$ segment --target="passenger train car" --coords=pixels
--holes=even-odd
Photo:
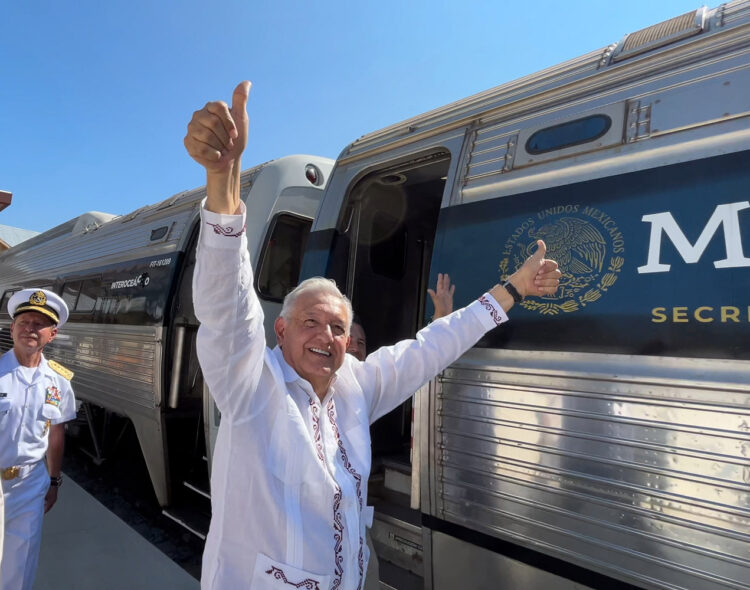
[[[457,287],[456,304],[463,306],[515,271],[541,237],[564,272],[561,287],[555,296],[525,300],[510,311],[511,321],[495,329],[414,398],[413,448],[410,456],[410,403],[373,425],[374,470],[370,485],[376,510],[373,538],[381,559],[412,573],[417,585],[438,590],[505,588],[627,588],[717,590],[750,589],[750,1],[737,0],[712,9],[701,8],[632,34],[607,47],[362,137],[345,148],[334,166],[305,254],[302,276],[327,275],[345,287],[367,332],[370,350],[413,335],[433,314],[426,292],[440,271],[449,273]]]
[[[75,372],[74,389],[90,428],[96,461],[104,460],[103,435],[111,412],[129,418],[134,426],[158,501],[165,506],[172,502],[172,483],[181,484],[193,456],[210,458],[204,447],[215,438],[218,415],[203,382],[195,351],[195,340],[198,324],[193,311],[191,289],[200,202],[205,197],[205,187],[174,195],[163,201],[119,217],[91,211],[20,244],[0,255],[0,350],[11,348],[7,302],[12,293],[26,286],[46,287],[62,295],[71,310],[70,319],[45,353]],[[289,156],[246,170],[241,174],[241,195],[247,207],[247,234],[255,275],[255,286],[267,317],[276,318],[284,295],[297,284],[305,242],[333,161],[320,157]],[[268,337],[273,338],[272,325]]]

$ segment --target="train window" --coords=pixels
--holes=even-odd
[[[61,295],[69,310],[76,310],[76,304],[80,290],[81,282],[79,281],[69,283],[65,283],[63,286],[62,295]]]
[[[596,114],[542,129],[532,134],[525,144],[525,148],[528,153],[537,155],[593,141],[605,135],[612,125],[612,120],[608,115]]]
[[[261,256],[256,287],[260,296],[267,300],[276,301],[282,301],[285,295],[295,287],[298,283],[303,256],[312,223],[310,219],[286,213],[277,216],[270,230]]]
[[[158,306],[151,308],[145,295],[125,294],[98,297],[96,306],[98,321],[105,323],[109,323],[143,325],[160,320],[162,316]]]
[[[163,239],[167,234],[169,227],[167,226],[163,226],[152,230],[150,236],[150,241],[158,241]]]
[[[94,280],[86,280],[82,282],[78,299],[74,311],[84,313],[93,311],[98,297],[101,296],[102,289],[101,284],[101,279]]]

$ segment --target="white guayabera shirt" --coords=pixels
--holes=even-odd
[[[194,306],[201,324],[198,335],[198,353],[204,377],[222,415],[214,456],[211,482],[213,515],[203,558],[202,589],[222,590],[239,588],[266,589],[355,590],[362,587],[369,554],[364,536],[373,511],[366,506],[367,484],[371,464],[369,424],[394,408],[473,345],[487,331],[508,318],[489,294],[421,330],[414,339],[379,349],[361,363],[348,353],[322,403],[309,385],[285,361],[279,348],[266,348],[262,309],[255,293],[244,228],[245,207],[239,216],[218,215],[203,209],[194,283]]]

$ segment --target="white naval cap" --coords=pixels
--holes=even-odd
[[[33,311],[44,314],[53,320],[59,328],[67,321],[69,313],[67,305],[61,297],[54,293],[48,290],[36,288],[28,288],[17,292],[8,300],[8,312],[13,319],[18,315],[25,312]]]

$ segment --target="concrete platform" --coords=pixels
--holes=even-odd
[[[39,563],[34,590],[164,590],[198,590],[199,582],[146,540],[69,478],[66,478],[56,505],[45,518]]]

